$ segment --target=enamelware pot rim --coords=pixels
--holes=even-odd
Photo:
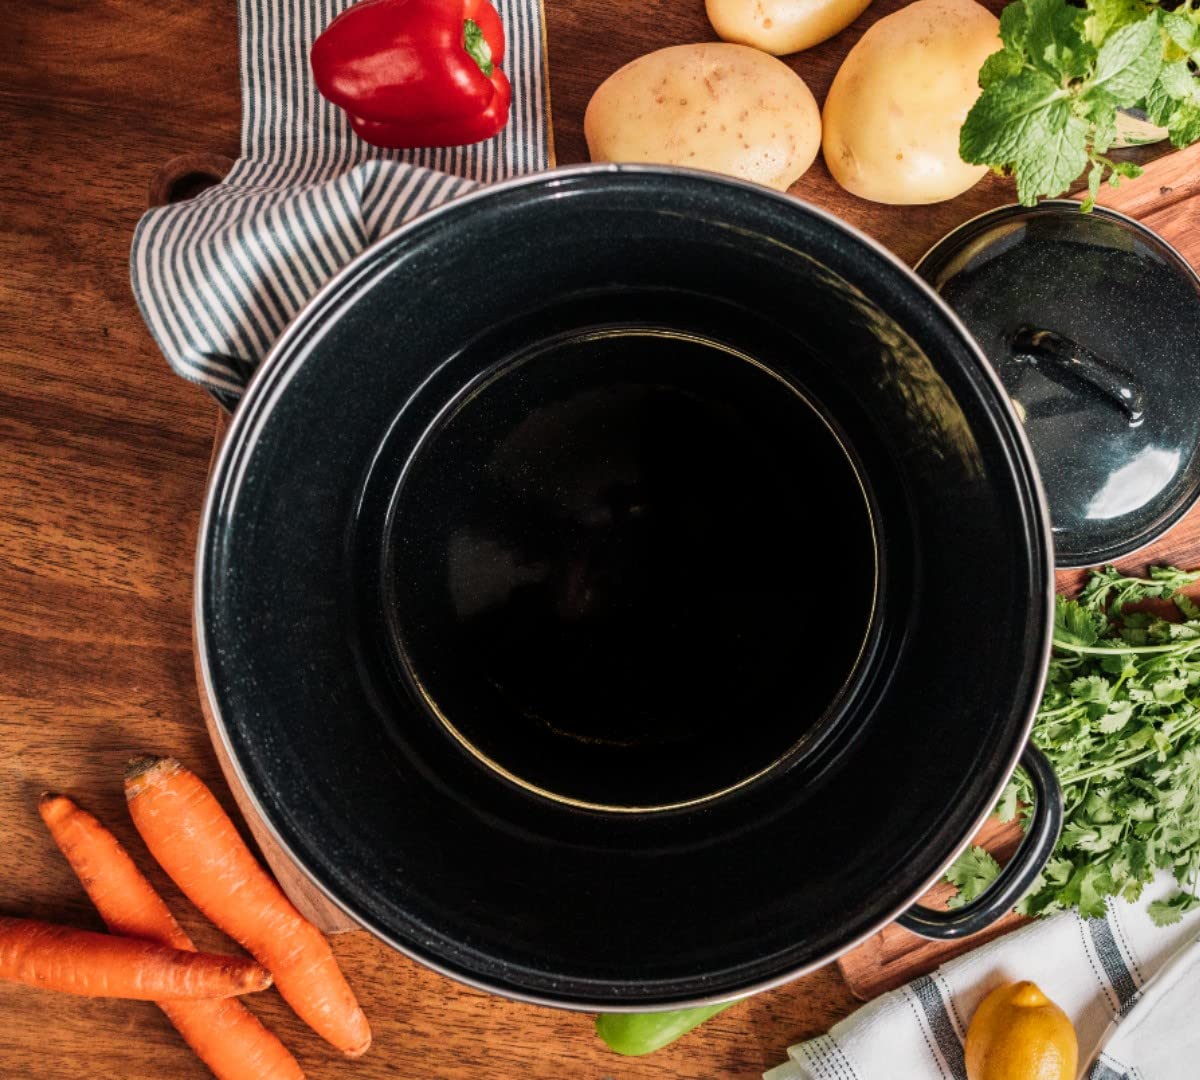
[[[297,314],[251,379],[211,470],[198,534],[193,613],[199,679],[220,743],[249,802],[280,849],[323,896],[346,915],[392,947],[440,973],[478,989],[534,1004],[584,1011],[641,1012],[705,1005],[742,998],[783,984],[824,965],[881,930],[918,900],[966,846],[988,817],[1029,739],[1050,656],[1054,608],[1053,551],[1045,498],[1025,433],[1000,380],[961,321],[935,291],[885,247],[830,213],[787,195],[745,182],[695,170],[650,166],[602,164],[573,166],[503,181],[459,197],[421,215],[368,247],[330,279]],[[433,956],[402,942],[355,907],[353,901],[334,894],[276,827],[252,784],[234,747],[214,683],[204,606],[207,590],[206,555],[224,481],[238,450],[255,442],[265,420],[289,384],[290,374],[282,368],[295,338],[344,287],[385,250],[403,244],[410,231],[427,226],[430,221],[454,216],[516,188],[548,187],[565,182],[641,175],[723,188],[757,200],[772,201],[788,211],[810,216],[827,228],[845,236],[894,268],[957,336],[994,392],[996,419],[1017,455],[1014,464],[1030,502],[1029,539],[1037,541],[1030,558],[1046,568],[1040,596],[1044,609],[1033,685],[1004,769],[998,773],[991,800],[931,874],[867,928],[829,954],[741,988],[736,993],[698,994],[688,999],[665,1002],[559,999],[550,994],[519,991],[451,968]]]

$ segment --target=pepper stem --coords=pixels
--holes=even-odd
[[[464,32],[463,41],[464,47],[467,52],[477,64],[484,75],[488,77],[492,76],[494,69],[491,48],[478,24],[473,19],[465,19],[464,24]]]

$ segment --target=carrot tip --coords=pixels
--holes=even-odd
[[[125,781],[134,780],[142,776],[156,765],[163,759],[150,755],[138,755],[129,759],[126,765],[124,776]]]
[[[38,810],[39,814],[47,824],[52,826],[60,820],[69,815],[74,806],[70,799],[53,792],[45,791],[38,799]]]
[[[371,1046],[372,1040],[369,1035],[365,1042],[353,1049],[344,1052],[346,1057],[353,1059],[363,1056]]]

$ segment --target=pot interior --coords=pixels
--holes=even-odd
[[[733,996],[820,963],[887,920],[921,891],[984,817],[1020,750],[1040,688],[1048,637],[1051,567],[1035,474],[999,386],[954,318],[905,269],[832,220],[794,201],[701,174],[597,168],[505,185],[432,214],[366,252],[295,324],[244,402],[214,480],[200,558],[198,620],[211,697],[231,750],[266,819],[307,872],[366,926],[424,962],[488,989],[580,1008],[649,1007]]]
[[[460,359],[465,384],[422,433],[400,428],[370,483],[394,483],[383,540],[382,586],[386,638],[404,691],[484,765],[527,790],[567,803],[622,812],[675,807],[719,796],[787,762],[835,713],[867,644],[878,580],[872,512],[859,470],[832,421],[774,365],[732,350],[735,327],[718,340],[628,318],[637,305],[613,295],[598,301],[624,320],[546,339],[536,327],[506,328],[507,343],[488,335]],[[829,521],[838,521],[844,573],[814,578],[807,569],[827,541]],[[806,651],[816,660],[807,679],[795,678],[795,656]],[[795,618],[808,605],[830,613],[819,625]],[[359,525],[372,547],[376,522]]]

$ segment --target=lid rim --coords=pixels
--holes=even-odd
[[[1047,493],[1053,522],[1057,511],[1064,516],[1064,532],[1088,534],[1086,526],[1093,526],[1089,543],[1064,547],[1062,534],[1054,533],[1056,567],[1063,569],[1089,568],[1126,558],[1165,536],[1200,500],[1200,452],[1188,435],[1187,417],[1178,411],[1190,399],[1200,406],[1200,356],[1168,354],[1171,328],[1187,327],[1189,318],[1200,322],[1200,274],[1174,246],[1145,223],[1120,211],[1099,205],[1084,216],[1076,199],[1052,199],[1031,207],[1013,203],[988,210],[958,225],[929,248],[914,265],[914,270],[954,308],[980,344],[995,373],[1006,369],[1002,346],[997,354],[998,303],[990,302],[987,283],[976,281],[956,301],[952,284],[970,280],[959,276],[968,264],[973,271],[984,265],[997,244],[1005,243],[996,256],[1004,259],[1004,271],[1025,286],[1030,307],[1044,310],[1039,326],[1071,321],[1071,315],[1096,315],[1097,325],[1112,330],[1112,340],[1125,346],[1110,358],[1158,383],[1156,421],[1149,438],[1178,454],[1168,477],[1147,496],[1145,506],[1166,495],[1164,509],[1148,514],[1137,506],[1128,512],[1132,523],[1118,524],[1124,513],[1107,522],[1090,522],[1081,508],[1089,493],[1090,480],[1073,489],[1060,480],[1056,499],[1051,485]],[[995,235],[1005,223],[1047,218],[1075,223],[1076,230],[1053,234],[1068,246],[1082,235],[1081,247],[1093,246],[1100,255],[1119,252],[1148,277],[1128,290],[1128,306],[1114,299],[1110,290],[1079,290],[1070,297],[1078,305],[1067,311],[1058,282],[1036,254],[1046,226],[1028,235],[1021,227]],[[1056,425],[1045,413],[1029,432],[1039,473],[1052,479],[1066,440],[1061,423],[1075,424],[1075,433],[1090,431],[1086,406],[1082,414],[1074,408]],[[1145,448],[1123,442],[1107,461],[1093,452],[1092,475],[1133,463]],[[1185,301],[1170,311],[1154,289],[1155,279],[1179,303],[1180,295],[1168,279],[1177,278],[1181,289],[1195,293],[1196,309]],[[1135,239],[1125,248],[1111,229],[1100,229],[1097,241],[1089,246],[1088,220],[1107,223]],[[1087,255],[1069,254],[1053,266],[1061,273]],[[1022,295],[1010,296],[1007,310],[1025,315]],[[1173,397],[1163,391],[1163,379],[1178,381],[1179,393]],[[1138,325],[1131,328],[1121,314],[1135,311]],[[1029,400],[1017,389],[1014,404]]]
[[[926,266],[941,249],[961,246],[961,237],[985,222],[1026,214],[1035,214],[1053,210],[1070,210],[1074,213],[1083,214],[1078,199],[1042,199],[1036,206],[1025,206],[1018,203],[1010,203],[984,211],[961,223],[930,246],[913,266],[913,270],[928,282],[928,278],[923,272]],[[1143,222],[1123,212],[1097,204],[1088,212],[1091,216],[1111,219],[1129,226],[1150,239],[1170,256],[1173,263],[1200,289],[1200,274],[1173,244]]]

